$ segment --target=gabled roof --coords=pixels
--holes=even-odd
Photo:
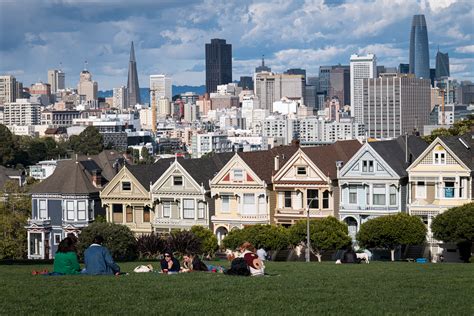
[[[127,165],[126,167],[133,175],[142,185],[145,189],[150,190],[150,183],[156,182],[161,176],[170,166],[175,160],[175,158],[167,158],[165,159],[161,159],[154,163],[150,165]]]
[[[206,190],[210,189],[209,183],[214,177],[226,164],[234,155],[236,153],[230,152],[224,153],[215,154],[210,157],[195,159],[178,159],[179,164],[185,169],[196,182],[199,185],[203,185]]]
[[[472,171],[474,167],[473,156],[472,146],[473,148],[474,143],[472,134],[469,133],[464,135],[458,136],[447,136],[439,137],[442,142],[451,149],[456,156]]]
[[[114,177],[124,164],[131,164],[129,157],[124,154],[114,150],[104,150],[97,155],[85,156],[80,156],[79,160],[91,159],[95,161],[99,165],[102,170],[102,176],[106,178],[109,181]]]
[[[299,147],[294,145],[289,146],[281,146],[275,147],[269,150],[262,151],[244,152],[239,152],[238,154],[241,158],[255,173],[260,179],[264,181],[268,184],[272,182],[272,176],[274,172],[274,159],[278,154],[279,158],[279,162],[280,168],[292,157]]]
[[[40,183],[33,186],[30,193],[36,194],[40,193],[57,194],[89,194],[101,191],[92,184],[92,172],[95,170],[101,170],[99,166],[92,160],[77,161],[73,160],[64,160],[58,162],[58,165],[53,174]]]
[[[303,147],[302,150],[327,177],[328,175],[331,179],[335,179],[337,175],[336,161],[342,161],[345,163],[350,160],[350,158],[363,146],[360,142],[356,140],[349,140],[345,141],[338,141],[335,143],[327,146],[309,147]]]
[[[421,137],[411,135],[407,137],[408,141],[408,157],[406,155],[405,136],[401,136],[395,139],[385,141],[369,142],[368,145],[372,147],[387,164],[401,177],[407,176],[408,174],[406,170],[411,163],[422,154],[424,150],[429,146]],[[408,158],[408,162],[406,162],[407,158]]]

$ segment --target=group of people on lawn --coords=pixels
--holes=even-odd
[[[82,270],[79,264],[76,249],[77,237],[71,234],[60,242],[54,261],[54,275],[70,275],[74,274],[97,275],[118,275],[122,274],[120,268],[113,259],[108,249],[102,245],[104,241],[103,237],[98,235],[94,239],[92,243],[84,252],[84,260],[85,266]],[[232,275],[248,275],[257,276],[264,275],[264,271],[265,267],[261,258],[257,255],[254,247],[249,243],[245,241],[240,248],[240,253],[238,257],[232,260],[231,268],[227,270],[220,266],[206,265],[197,255],[190,253],[184,254],[182,264],[173,255],[173,251],[166,251],[162,260],[160,261],[161,273],[167,274],[171,274],[201,271],[208,271],[224,273]],[[248,273],[239,271],[242,264],[247,269]]]

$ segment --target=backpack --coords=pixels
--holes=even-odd
[[[228,275],[249,276],[251,274],[248,266],[244,258],[235,258],[231,263],[231,268],[225,272]]]

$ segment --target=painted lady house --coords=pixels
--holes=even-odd
[[[234,154],[232,158],[219,172],[211,181],[211,194],[215,201],[215,213],[212,217],[213,230],[217,237],[219,242],[233,229],[240,229],[248,225],[263,224],[269,224],[273,222],[271,215],[276,203],[271,184],[272,176],[274,172],[274,161],[275,157],[279,157],[281,164],[285,163],[295,152],[299,148],[296,146],[279,146],[269,150],[250,152],[239,152]]]
[[[402,136],[397,139],[365,143],[359,150],[341,169],[339,174],[340,200],[339,219],[348,225],[351,237],[355,240],[355,236],[361,224],[375,217],[394,214],[400,212],[407,212],[408,174],[405,169],[427,148],[428,144],[419,137],[413,136],[404,137]]]
[[[276,168],[280,164],[278,156],[275,160],[276,172],[273,178],[273,188],[276,200],[273,217],[275,223],[287,226],[294,224],[297,220],[306,219],[308,210],[310,218],[318,218],[330,216],[337,216],[339,204],[339,193],[337,181],[337,168],[349,160],[362,146],[356,139],[348,141],[339,141],[331,145],[316,147],[307,147],[299,148],[286,163],[281,163],[281,168]]]
[[[433,238],[430,228],[432,219],[439,214],[452,207],[459,206],[473,201],[473,155],[472,151],[473,141],[472,134],[467,134],[463,136],[441,137],[434,140],[425,150],[407,169],[409,177],[409,214],[421,217],[426,224],[428,229],[427,239],[430,256],[435,260],[442,254],[446,260],[453,261],[458,260],[459,256],[457,252],[456,245],[443,243]]]

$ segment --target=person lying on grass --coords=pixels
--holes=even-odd
[[[255,252],[255,249],[252,244],[248,242],[244,242],[240,247],[241,257],[244,259],[248,266],[251,274],[253,276],[263,276],[265,267],[263,263],[259,258]]]
[[[200,260],[199,256],[189,253],[188,253],[183,256],[183,262],[180,273],[181,272],[185,272],[204,271],[208,271],[208,268],[205,263]]]
[[[75,242],[71,237],[66,237],[59,243],[57,251],[55,255],[53,267],[53,273],[60,275],[68,275],[79,274],[81,270],[75,249]]]
[[[120,275],[120,268],[114,261],[109,251],[106,247],[102,246],[103,241],[104,241],[103,237],[98,235],[94,237],[93,243],[88,247],[84,253],[85,269],[83,272],[84,274],[95,275]]]
[[[180,265],[179,261],[175,258],[173,256],[171,251],[167,251],[166,253],[165,251],[164,258],[160,261],[161,267],[161,272],[165,274],[174,274],[179,272],[180,270]]]

